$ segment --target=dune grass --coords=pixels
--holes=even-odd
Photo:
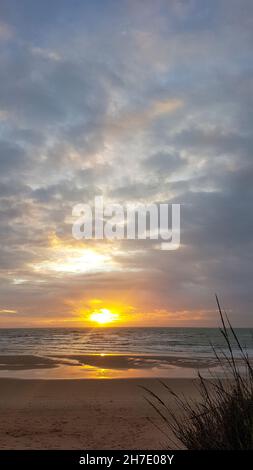
[[[175,400],[176,412],[164,400],[151,390],[146,389],[148,403],[156,410],[164,426],[159,427],[166,436],[166,447],[170,448],[183,447],[189,450],[244,450],[253,449],[253,369],[248,357],[247,353],[241,345],[237,335],[231,324],[227,315],[222,311],[217,295],[216,298],[222,325],[220,331],[223,336],[227,351],[217,351],[213,346],[213,352],[223,372],[223,379],[213,374],[209,379],[205,378],[199,373],[198,389],[200,400],[189,400],[173,392],[166,383],[161,382],[170,396]],[[236,344],[240,352],[240,361],[234,357],[233,344]],[[176,439],[170,439],[171,432]]]

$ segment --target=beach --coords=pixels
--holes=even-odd
[[[182,412],[161,383],[161,379],[174,391],[190,399],[197,396],[198,369],[205,378],[211,373],[222,377],[224,373],[213,354],[207,339],[211,337],[214,343],[219,346],[220,337],[216,330],[178,329],[147,329],[110,329],[102,330],[76,329],[45,329],[1,330],[0,343],[0,410],[1,414],[0,437],[0,449],[109,449],[165,449],[169,445],[162,431],[168,432],[159,416],[145,398],[147,394],[144,388],[151,390],[163,398],[176,413]],[[245,341],[248,336],[248,331],[239,331]]]
[[[162,422],[144,398],[146,394],[142,387],[150,388],[164,397],[166,392],[157,379],[110,379],[104,380],[96,379],[58,380],[12,379],[0,378],[0,411],[1,415],[0,438],[0,449],[162,449],[165,445],[165,438],[150,421],[150,418],[160,426]],[[183,392],[188,397],[197,395],[195,379],[166,379],[166,383],[176,392]],[[174,400],[168,399],[172,406]]]

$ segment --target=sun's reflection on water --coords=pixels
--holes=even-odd
[[[0,376],[2,377],[44,379],[104,379],[149,378],[176,378],[180,377],[191,378],[197,377],[197,367],[192,359],[183,358],[177,359],[165,356],[134,355],[112,354],[102,352],[97,354],[88,354],[84,355],[70,354],[68,356],[62,355],[55,355],[45,358],[40,357],[41,364],[38,368],[38,357],[34,356],[29,357],[30,362],[26,364],[25,356],[16,356],[16,365],[11,367],[6,364],[6,366],[1,365]],[[208,368],[208,365],[201,364],[203,368]],[[209,369],[214,365],[209,363]]]

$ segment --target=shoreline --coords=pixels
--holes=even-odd
[[[217,368],[217,362],[210,358],[191,358],[176,356],[132,354],[69,354],[67,355],[55,354],[46,356],[38,355],[0,355],[0,378],[41,379],[67,379],[98,379],[165,378],[193,378],[197,377],[197,370],[207,371],[208,369]]]
[[[201,357],[195,356],[189,357],[177,355],[168,355],[128,353],[129,354],[115,353],[110,353],[70,354],[54,354],[50,353],[45,355],[39,354],[0,354],[0,370],[12,369],[17,370],[21,369],[24,370],[32,368],[34,369],[41,368],[51,368],[63,364],[75,366],[80,365],[88,365],[96,367],[104,367],[120,369],[126,369],[130,367],[138,369],[144,366],[151,367],[154,363],[161,364],[175,365],[192,368],[197,366],[203,368],[215,366],[217,362],[216,358],[206,357]]]

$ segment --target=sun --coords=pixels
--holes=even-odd
[[[94,312],[89,316],[89,320],[98,324],[103,325],[104,325],[117,321],[119,317],[120,316],[116,313],[111,312],[110,310],[105,308],[102,308]]]

